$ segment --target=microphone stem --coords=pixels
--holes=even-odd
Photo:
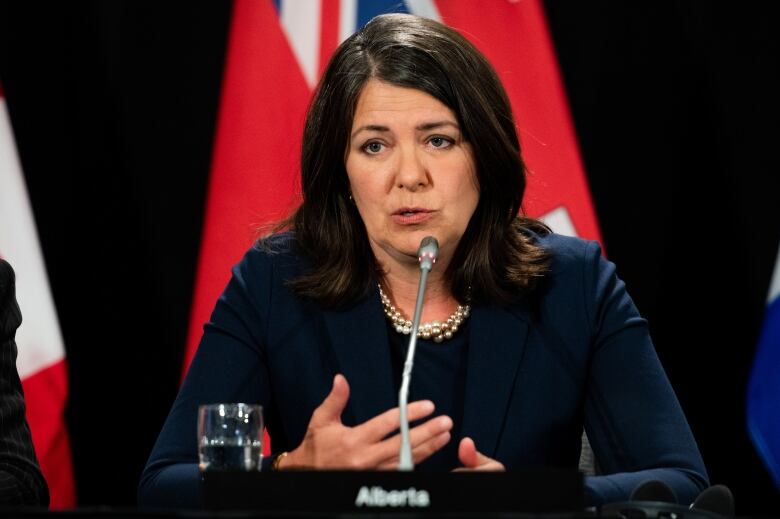
[[[422,264],[420,280],[407,353],[403,371],[399,397],[401,444],[398,471],[412,471],[414,467],[412,458],[408,418],[407,413],[408,398],[414,357],[424,298],[425,288],[430,267]]]

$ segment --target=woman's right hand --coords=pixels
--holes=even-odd
[[[339,469],[362,470],[389,470],[397,468],[400,448],[400,432],[388,438],[388,434],[400,428],[400,415],[398,406],[354,427],[345,426],[340,419],[349,397],[349,384],[341,374],[335,376],[331,392],[313,413],[301,445],[286,456],[279,465],[279,470],[294,469]],[[452,420],[446,416],[439,416],[414,427],[410,432],[413,460],[416,465],[443,447],[450,439]],[[430,400],[414,402],[408,405],[408,417],[410,423],[433,414],[434,405]]]

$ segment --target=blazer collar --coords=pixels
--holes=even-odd
[[[525,347],[529,326],[528,314],[519,306],[507,307],[477,307],[472,310],[470,327],[469,346],[462,435],[471,437],[479,451],[490,457],[494,457],[503,427],[513,389]]]
[[[397,397],[393,377],[388,337],[384,314],[379,296],[378,289],[374,288],[371,292],[363,298],[354,306],[345,310],[324,312],[325,321],[341,371],[350,385],[350,395],[347,408],[351,410],[357,425],[389,409],[397,406]]]
[[[506,307],[474,307],[471,316],[463,422],[461,434],[472,438],[480,452],[493,457],[499,441],[513,388],[526,343],[529,319],[526,311],[520,306]],[[359,424],[397,405],[397,395],[395,390],[385,318],[377,290],[375,289],[347,311],[324,311],[325,321],[342,374],[346,377],[351,389],[348,407],[354,418],[355,424]]]

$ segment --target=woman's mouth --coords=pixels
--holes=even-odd
[[[412,225],[421,223],[430,219],[433,215],[434,211],[422,208],[408,208],[404,207],[396,211],[392,214],[392,219],[396,224],[403,225]]]

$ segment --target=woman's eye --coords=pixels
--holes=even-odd
[[[381,143],[377,142],[369,142],[363,146],[364,151],[365,151],[370,154],[376,154],[382,151],[383,146]]]
[[[436,136],[429,139],[429,143],[435,148],[443,149],[448,147],[452,145],[452,140],[444,137]]]

